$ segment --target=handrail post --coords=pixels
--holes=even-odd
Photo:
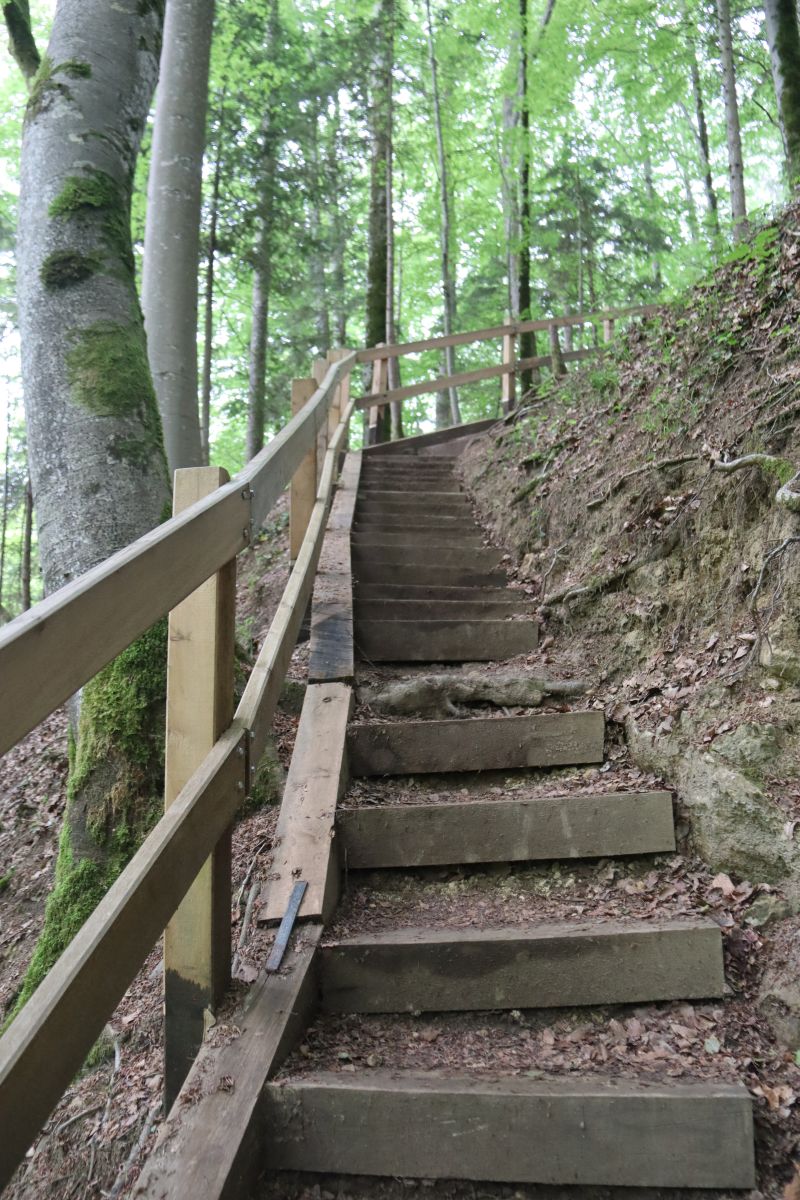
[[[566,368],[562,354],[557,324],[554,320],[549,326],[551,369],[554,379],[566,375]]]
[[[372,394],[385,393],[388,389],[388,359],[380,358],[373,361],[371,389]],[[374,445],[378,443],[380,426],[380,410],[379,406],[373,406],[368,411],[367,445]]]
[[[316,498],[317,486],[317,443],[316,438],[314,444],[305,456],[292,477],[290,491],[290,558],[292,562],[296,561],[302,544]],[[316,388],[315,378],[292,379],[291,390],[291,406],[292,416],[296,415],[312,397]]]
[[[614,336],[615,323],[613,318],[603,320],[603,339],[606,344],[612,341]]]
[[[317,436],[315,494],[320,480],[329,438],[329,430],[328,417],[320,425]],[[321,386],[330,364],[326,358],[316,358],[312,365],[312,375],[317,388]]]
[[[165,808],[169,808],[191,776],[232,720],[234,691],[235,603],[236,562],[234,558],[172,610],[169,619],[165,785]],[[230,909],[231,895],[231,830],[225,832],[164,931],[165,1066],[165,1107],[168,1112],[202,1043],[207,1011],[216,1009],[229,984],[231,955]],[[220,467],[198,467],[175,471],[173,515],[178,514],[229,481],[228,473]]]
[[[515,374],[516,354],[516,330],[503,335],[503,353],[502,360],[503,364],[512,368],[509,372],[501,377],[501,394],[503,415],[507,415],[514,409],[516,400]]]

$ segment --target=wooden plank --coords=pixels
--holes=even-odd
[[[378,516],[372,515],[368,512],[359,516],[353,528],[360,532],[381,530],[401,532],[407,530],[409,534],[437,531],[446,536],[458,535],[462,533],[471,533],[480,529],[471,515],[451,516],[436,514],[425,520],[423,513],[416,516],[393,514]]]
[[[383,356],[398,357],[453,345],[462,345],[485,340],[495,340],[507,335],[525,332],[547,330],[552,322],[561,327],[594,323],[609,319],[621,319],[632,316],[648,316],[657,314],[662,308],[658,305],[636,305],[599,311],[511,323],[455,334],[425,339],[407,343],[370,348],[356,352],[356,362],[367,362]]]
[[[235,722],[221,739],[111,888],[0,1041],[0,1189],[4,1186],[63,1091],[79,1069],[110,1016],[216,843],[230,824],[245,790],[244,728]]]
[[[350,533],[358,486],[361,462],[361,454],[347,454],[339,487],[329,517],[318,566],[313,595],[308,676],[310,682],[352,681],[355,670],[353,634],[352,579]]]
[[[362,584],[410,584],[420,586],[440,585],[459,588],[472,587],[484,588],[503,587],[507,581],[505,573],[498,571],[478,570],[472,571],[456,566],[432,566],[421,564],[399,564],[375,563],[367,561],[354,567],[354,574],[357,588]]]
[[[514,600],[515,593],[509,591],[508,598],[497,600],[380,599],[376,600],[359,599],[356,603],[354,613],[356,622],[368,621],[421,620],[444,621],[477,620],[506,617],[521,613],[530,613],[530,605]]]
[[[336,804],[346,785],[346,729],[352,705],[352,688],[342,683],[309,684],[306,690],[295,746],[287,778],[276,831],[271,877],[261,892],[259,918],[260,923],[277,923],[283,917],[294,882],[304,880],[308,886],[299,911],[300,920],[327,920],[338,898],[338,865],[332,850]]]
[[[435,498],[435,507],[429,492],[423,495],[397,490],[373,491],[366,495],[363,489],[359,495],[356,512],[357,518],[363,516],[402,515],[418,520],[429,517],[434,510],[437,515],[461,517],[474,521],[474,517],[472,503],[465,494],[437,494]]]
[[[726,992],[720,928],[711,920],[674,919],[657,921],[557,922],[493,929],[400,929],[343,939],[321,949],[322,1007],[330,1012],[462,1011],[586,1006],[719,997]]]
[[[457,538],[449,544],[441,544],[422,542],[415,544],[408,544],[379,541],[368,535],[352,535],[352,560],[355,570],[367,563],[376,566],[383,564],[401,564],[412,563],[424,566],[458,567],[468,570],[493,570],[499,567],[505,557],[502,551],[483,545],[476,547],[462,546]]]
[[[515,369],[502,377],[501,388],[501,402],[503,413],[507,415],[515,407]],[[502,344],[503,363],[516,369],[516,339],[513,333],[503,335]]]
[[[603,759],[604,717],[600,710],[588,710],[583,712],[549,713],[518,717],[476,718],[461,720],[369,723],[351,727],[348,736],[349,763],[352,775],[413,774],[431,772],[448,772],[565,765],[599,762]]]
[[[436,455],[445,450],[453,450],[453,456],[457,456],[463,450],[463,446],[451,445],[481,435],[497,423],[495,417],[410,437],[372,447],[365,448],[365,461],[370,462],[377,458],[406,458],[412,455],[431,453]]]
[[[302,1036],[317,1006],[318,984],[315,957],[321,926],[305,926],[295,937],[295,947],[287,956],[279,974],[262,973],[251,989],[245,1005],[228,1024],[231,1035],[203,1045],[176,1104],[161,1128],[157,1142],[131,1194],[149,1200],[186,1200],[187,1196],[215,1200],[248,1193],[261,1167],[263,1128],[261,1107],[264,1087]]]
[[[483,368],[456,373],[448,376],[441,376],[390,390],[376,389],[373,382],[373,391],[358,398],[356,404],[357,410],[376,409],[395,401],[400,401],[417,396],[445,390],[449,387],[460,387],[509,374],[516,368],[512,365],[502,363]]]
[[[450,804],[414,805],[378,805],[338,812],[337,825],[344,869],[432,866],[451,864],[586,858],[674,852],[675,842],[671,793],[661,792],[574,795]]]
[[[356,1075],[321,1073],[269,1085],[265,1099],[266,1158],[273,1169],[425,1179],[454,1178],[487,1182],[688,1188],[747,1189],[755,1187],[752,1102],[745,1086],[711,1081],[641,1081],[600,1077],[532,1079],[504,1079],[374,1070]]]
[[[356,648],[361,658],[374,662],[496,662],[532,652],[538,646],[538,623],[534,620],[485,619],[475,620],[459,620],[450,618],[417,620],[362,620],[356,625],[355,636]]]
[[[230,722],[233,716],[236,583],[235,558],[172,611],[169,619],[164,809],[168,810]],[[214,1011],[230,983],[231,830],[225,832],[166,927],[164,938],[165,1063],[165,1107],[168,1111],[183,1082],[202,1041],[206,1010]],[[229,481],[227,472],[215,466],[176,470],[174,477],[173,511],[175,516]]]
[[[305,456],[292,477],[290,489],[290,558],[293,563],[299,554],[316,499],[317,485],[317,446],[315,442]],[[291,410],[293,415],[298,414],[313,396],[317,386],[315,378],[305,378],[293,379],[291,383]]]
[[[356,602],[409,600],[418,602],[428,600],[437,602],[456,601],[475,603],[502,603],[510,598],[523,604],[530,600],[523,592],[503,587],[488,587],[484,588],[449,586],[402,584],[390,582],[373,584],[365,582],[357,582],[354,590]]]

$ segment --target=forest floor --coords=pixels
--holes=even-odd
[[[84,1071],[73,1081],[4,1195],[11,1200],[98,1200],[102,1196],[127,1196],[155,1139],[162,1113],[163,1066],[161,944],[152,952],[110,1020]],[[52,885],[67,778],[67,715],[61,709],[0,760],[0,1014],[9,1013],[43,922],[45,900]],[[302,699],[306,645],[297,648],[274,726],[274,747],[261,773],[260,805],[252,807],[235,826],[233,841],[233,947],[241,937],[248,898],[259,891],[270,870],[272,841],[284,774],[290,760]],[[288,578],[288,507],[284,497],[274,509],[257,545],[238,558],[237,614],[240,684],[260,647]],[[251,921],[246,927],[225,1012],[237,1006],[258,971],[271,936]]]

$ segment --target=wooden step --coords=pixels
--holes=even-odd
[[[355,1175],[513,1183],[731,1189],[755,1187],[752,1104],[745,1086],[705,1081],[642,1082],[609,1078],[491,1079],[435,1073],[412,1074],[376,1070],[355,1075],[324,1072],[267,1085],[264,1098],[265,1159],[270,1168]]]
[[[713,920],[681,919],[655,921],[555,922],[488,930],[415,928],[366,933],[323,946],[320,959],[323,1008],[329,1012],[374,1013],[496,1010],[607,1005],[721,997],[725,989],[721,932]]]
[[[352,775],[400,775],[568,765],[603,762],[604,716],[598,709],[566,713],[546,713],[518,717],[472,718],[462,720],[374,722],[351,726],[348,733],[348,760]]]
[[[442,620],[432,619],[359,620],[355,626],[354,635],[356,650],[362,659],[374,662],[497,662],[532,652],[538,646],[538,624],[535,620],[485,619],[472,620],[447,618]]]
[[[508,578],[504,572],[477,569],[471,570],[457,566],[437,566],[415,563],[390,563],[367,560],[353,563],[353,572],[357,585],[393,584],[414,585],[420,587],[435,585],[460,588],[503,588]]]
[[[392,601],[397,600],[446,602],[447,601],[466,601],[477,604],[484,603],[501,603],[511,598],[511,602],[522,606],[532,602],[523,592],[501,586],[490,586],[483,588],[471,586],[464,587],[441,585],[417,585],[390,581],[382,583],[357,582],[354,588],[356,602],[363,601]],[[499,576],[498,581],[503,583],[503,577]]]
[[[553,796],[529,799],[423,805],[378,805],[337,812],[336,832],[346,869],[416,867],[437,865],[603,857],[674,852],[675,843],[671,794],[667,791]]]
[[[497,619],[519,614],[530,614],[530,607],[512,599],[503,598],[498,600],[378,599],[359,599],[355,602],[354,613],[356,623],[365,621],[412,620],[452,621]]]
[[[362,531],[379,529],[405,531],[412,535],[425,531],[439,531],[446,537],[463,532],[482,532],[471,515],[455,516],[436,514],[403,515],[405,514],[374,515],[367,513],[358,516],[355,527]]]
[[[443,529],[439,526],[416,526],[412,529],[407,525],[395,528],[388,528],[383,525],[371,524],[366,526],[359,521],[352,530],[351,544],[355,547],[362,545],[401,546],[406,547],[411,553],[416,547],[443,546],[465,550],[472,550],[484,548],[486,544],[482,531],[473,523],[456,530],[450,529]]]
[[[466,498],[453,493],[439,494],[433,502],[425,493],[395,492],[377,492],[367,496],[361,494],[356,507],[356,518],[366,515],[376,516],[385,515],[408,515],[424,519],[429,518],[433,512],[438,515],[465,516],[474,519],[472,507]]]
[[[378,564],[417,564],[423,566],[435,566],[458,567],[471,571],[483,569],[492,570],[499,567],[504,557],[503,552],[494,548],[481,546],[476,547],[462,546],[456,541],[451,544],[424,543],[420,544],[394,543],[374,540],[370,535],[354,535],[351,539],[353,563],[357,566],[366,562]]]
[[[464,496],[461,485],[454,477],[437,479],[419,479],[406,481],[398,477],[385,477],[370,479],[362,479],[359,489],[359,494],[366,497],[389,494],[420,494],[421,492],[432,497],[450,495]]]

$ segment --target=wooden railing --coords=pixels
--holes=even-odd
[[[265,747],[286,672],[311,593],[340,457],[354,411],[489,378],[502,378],[504,406],[512,406],[514,373],[533,365],[558,365],[595,351],[562,352],[557,328],[603,321],[606,341],[616,319],[654,312],[653,305],[508,325],[353,353],[342,349],[315,363],[314,379],[293,381],[291,421],[232,481],[210,467],[176,473],[174,517],[16,619],[0,632],[0,754],[4,753],[164,615],[170,612],[165,813],[0,1041],[0,1189],[4,1186],[169,922],[165,943],[167,1091],[176,1091],[202,1035],[202,1008],[215,1002],[230,976],[230,827]],[[291,552],[294,568],[241,700],[232,716],[234,563],[289,483],[291,487]],[[386,391],[389,358],[490,339],[502,339],[503,361],[497,366]],[[515,362],[515,337],[529,330],[550,330],[551,355]],[[356,400],[348,397],[354,363],[374,363],[373,392]],[[204,652],[180,653],[182,642]],[[187,738],[186,721],[198,725]],[[171,974],[180,986],[170,989]]]

